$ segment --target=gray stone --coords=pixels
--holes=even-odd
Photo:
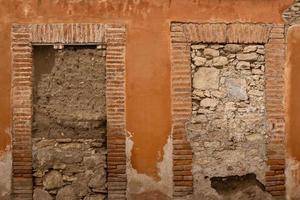
[[[43,184],[46,190],[47,189],[49,190],[59,188],[63,186],[63,179],[61,173],[60,173],[57,171],[53,170],[46,174],[43,180]]]
[[[201,123],[209,121],[208,120],[206,116],[207,115],[195,115],[197,116],[193,116],[191,120],[192,123],[199,123],[200,122]]]
[[[106,179],[104,171],[102,171],[102,173],[100,174],[98,174],[93,177],[92,178],[89,183],[89,185],[88,183],[89,187],[93,188],[91,189],[101,190],[105,189]]]
[[[207,98],[203,99],[200,103],[200,105],[203,107],[216,107],[217,106],[219,102],[215,99],[210,98]]]
[[[235,98],[233,99],[246,100],[248,99],[246,88],[247,86],[246,80],[245,79],[233,78],[227,78],[225,82],[227,88],[228,94],[229,96]]]
[[[264,92],[263,91],[255,90],[250,90],[248,93],[250,94],[248,95],[259,96],[257,97],[264,96]]]
[[[88,170],[84,173],[81,173],[76,175],[77,180],[72,183],[72,187],[74,188],[76,194],[81,197],[86,196],[90,191],[89,186],[88,184],[92,176],[92,172]],[[104,181],[106,181],[105,179]]]
[[[205,64],[206,60],[206,58],[200,57],[195,57],[194,60],[194,64],[197,66],[203,66]]]
[[[259,54],[265,54],[265,49],[258,49],[257,52]]]
[[[232,53],[236,53],[242,50],[242,46],[241,45],[233,44],[227,44],[226,46],[225,44],[224,51],[226,51]]]
[[[249,53],[247,54],[237,54],[237,58],[238,60],[247,61],[256,61],[258,58],[258,54],[254,53]]]
[[[56,200],[77,200],[77,198],[73,188],[71,187],[73,186],[65,186],[65,187],[59,190],[56,197]]]
[[[194,74],[193,83],[193,87],[196,89],[206,90],[207,89],[218,89],[219,85],[219,71],[218,69],[210,68],[199,68],[197,72]]]
[[[213,60],[213,66],[224,66],[228,64],[228,60],[227,57],[219,56],[221,57],[215,57]]]
[[[252,74],[263,75],[264,73],[262,70],[258,69],[252,69]]]
[[[241,70],[246,69],[250,69],[251,64],[248,62],[244,61],[240,61],[239,63],[238,61],[237,68],[238,69],[243,69]]]
[[[211,58],[212,57],[216,57],[220,55],[219,51],[214,49],[208,48],[206,48],[203,53],[205,54],[203,55],[210,57]]]
[[[203,91],[202,90],[198,90],[196,88],[193,92],[193,94],[199,97],[205,97],[205,95]]]
[[[37,188],[34,190],[33,199],[34,200],[53,200],[52,196],[46,191],[42,189]]]

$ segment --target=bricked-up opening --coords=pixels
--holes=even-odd
[[[267,141],[265,97],[265,49],[264,45],[256,44],[211,44],[200,43],[191,46],[192,106],[192,116],[191,120],[187,125],[189,140],[193,149],[193,162],[194,190],[206,198],[210,195],[213,196],[214,190],[209,191],[209,179],[204,179],[207,177],[214,179],[213,177],[227,177],[244,176],[251,173],[260,181],[264,183],[266,170],[266,147]],[[242,199],[251,199],[246,190],[240,189]],[[215,195],[219,195],[225,198],[232,189],[230,187],[226,187],[227,193],[223,186],[224,192]],[[263,192],[254,197],[259,198],[266,195]],[[252,185],[250,190],[255,190],[256,185]],[[247,176],[246,179],[252,179]]]
[[[35,46],[33,52],[33,65],[34,69],[32,143],[33,164],[33,170],[34,182],[33,186],[34,192],[34,199],[48,199],[52,198],[61,199],[88,199],[92,198],[99,199],[103,199],[107,196],[106,147],[106,102],[105,91],[106,87],[105,58],[105,51],[97,49],[93,46],[66,46],[60,50],[54,50],[52,46]]]
[[[208,139],[200,127],[197,132],[192,126],[188,127],[195,130],[187,130],[187,122],[191,122],[192,112],[192,95],[192,89],[191,44],[244,44],[242,45],[256,44],[263,45],[265,50],[265,69],[264,73],[265,79],[265,115],[267,124],[265,149],[266,159],[264,162],[266,166],[265,176],[256,174],[258,180],[264,184],[267,192],[274,196],[285,197],[285,176],[284,172],[285,166],[285,153],[284,149],[285,141],[285,128],[283,99],[284,83],[285,37],[285,26],[278,24],[267,24],[233,23],[229,24],[221,23],[188,23],[174,22],[171,26],[171,37],[172,45],[171,51],[172,69],[171,73],[172,77],[172,121],[173,147],[174,197],[183,198],[188,194],[199,195],[198,199],[204,199],[203,195],[199,194],[197,188],[201,191],[211,191],[210,177],[226,177],[231,175],[213,174],[213,169],[203,172],[203,166],[207,165],[210,160],[204,159],[213,157],[206,155],[198,160],[198,166],[196,169],[193,160],[195,156],[200,156],[201,147],[204,150],[204,145],[193,145],[191,141],[191,136],[195,140]],[[214,166],[221,168],[225,171],[230,171],[232,167],[224,168],[225,163],[221,162],[227,155],[228,160],[235,159],[242,155],[230,156],[224,153],[225,157],[218,160],[221,165],[218,164]],[[209,142],[205,144],[210,149],[218,148],[223,143],[215,142]],[[203,105],[214,105],[212,101],[205,100]],[[220,155],[219,151],[215,150],[210,152],[210,155]],[[215,191],[211,193],[206,192],[205,195],[218,195]],[[208,171],[212,172],[212,176],[206,175]],[[251,153],[252,148],[246,148],[249,152],[247,154]],[[220,62],[225,62],[224,58],[217,61]],[[198,148],[200,152],[195,152],[194,148]],[[198,120],[206,120],[200,116]],[[242,166],[240,169],[244,171]],[[190,149],[192,145],[193,150]],[[189,136],[189,142],[187,136]]]

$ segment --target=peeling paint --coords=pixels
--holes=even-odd
[[[287,200],[289,200],[300,199],[300,162],[292,158],[288,158],[286,161],[286,172],[285,170],[286,178],[286,184],[287,196]]]
[[[161,193],[165,195],[165,199],[172,199],[173,187],[172,181],[173,179],[172,165],[173,167],[172,152],[172,139],[170,135],[163,149],[163,157],[162,161],[157,163],[158,173],[160,179],[158,182],[153,178],[144,174],[139,173],[137,170],[132,167],[131,160],[131,156],[132,150],[134,143],[131,138],[132,138],[133,134],[131,133],[129,131],[126,140],[126,146],[127,168],[127,176],[128,180],[127,193],[127,199],[137,199],[137,196],[147,192]]]
[[[11,180],[12,162],[12,155],[10,151],[7,152],[2,154],[0,158],[0,199],[3,200],[8,200],[10,195],[11,185]],[[8,145],[6,149],[10,149],[10,147]]]

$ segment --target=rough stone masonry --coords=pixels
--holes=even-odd
[[[38,200],[49,200],[53,199],[60,200],[98,200],[105,199],[107,195],[106,174],[106,127],[105,76],[104,52],[102,50],[92,49],[85,47],[67,47],[62,50],[53,51],[52,47],[48,48],[44,47],[36,47],[34,53],[34,66],[35,70],[34,79],[34,99],[33,138],[33,147],[32,151],[33,157],[34,191],[33,199]]]
[[[267,131],[265,100],[265,49],[263,45],[219,44],[196,44],[191,46],[192,67],[192,119],[187,123],[188,137],[193,149],[193,170],[195,195],[200,199],[266,199],[271,198],[270,195],[264,192],[264,188],[266,165],[266,153]]]

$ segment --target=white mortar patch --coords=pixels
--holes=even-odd
[[[148,175],[138,173],[136,169],[134,169],[131,163],[131,154],[134,143],[131,139],[133,135],[132,133],[128,132],[126,139],[126,146],[127,168],[127,180],[128,178],[127,194],[140,194],[144,192],[155,191],[159,191],[171,198],[173,191],[173,183],[172,185],[173,178],[172,165],[173,167],[172,154],[172,138],[170,135],[166,144],[163,149],[164,151],[163,160],[157,164],[157,167],[159,172],[160,182],[155,181],[152,177],[146,176]]]
[[[300,162],[292,158],[287,158],[286,161],[286,172],[285,170],[286,178],[286,184],[287,196],[287,200],[298,199],[300,199],[300,183],[299,185],[300,179]]]
[[[6,197],[7,199],[9,195],[11,190],[11,184],[12,160],[12,156],[11,151],[7,151],[0,156],[0,199],[4,198]],[[10,147],[11,146],[7,145],[6,149],[10,150]]]

